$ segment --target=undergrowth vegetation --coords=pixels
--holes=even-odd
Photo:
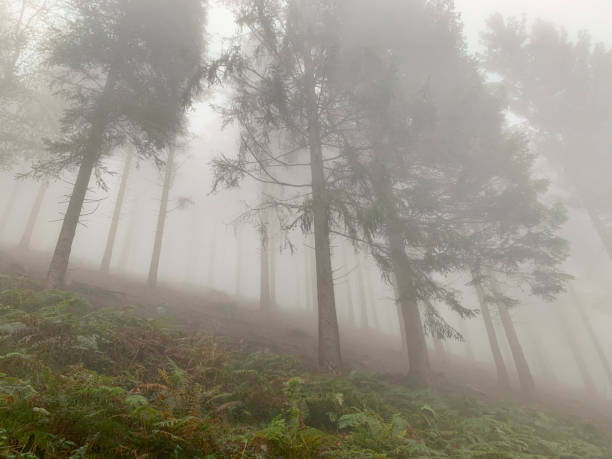
[[[72,293],[44,290],[13,281],[3,283],[0,294],[0,456],[10,458],[197,458],[410,458],[414,457],[499,458],[538,457],[589,458],[612,458],[610,439],[588,422],[556,416],[537,409],[487,404],[463,395],[438,395],[384,382],[372,375],[356,372],[337,378],[306,372],[293,358],[264,353],[244,354],[229,342],[208,336],[185,334],[166,321],[140,319],[133,309],[96,309]]]

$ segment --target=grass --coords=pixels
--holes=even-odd
[[[589,422],[559,416],[538,409],[500,404],[487,404],[463,395],[442,395],[387,383],[369,374],[353,372],[341,378],[307,372],[294,358],[266,353],[242,353],[226,339],[184,333],[169,322],[140,319],[133,308],[97,309],[70,292],[48,291],[16,281],[6,282],[0,290],[0,457],[13,458],[402,458],[424,457],[445,458],[612,458],[611,439]]]

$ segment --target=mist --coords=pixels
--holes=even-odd
[[[0,0],[0,455],[5,457],[166,457],[475,457],[484,453],[508,457],[612,457],[612,227],[610,173],[612,162],[612,43],[607,2],[407,1],[325,0],[147,1]],[[105,396],[82,392],[108,387],[108,399],[99,419],[123,419],[115,425],[79,423]],[[495,422],[508,441],[504,442],[477,422]]]

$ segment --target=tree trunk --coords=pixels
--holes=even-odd
[[[366,329],[370,328],[368,313],[368,307],[365,289],[365,279],[361,260],[358,254],[357,257],[357,270],[359,279],[358,282],[359,302],[360,306],[361,327]]]
[[[447,361],[447,357],[445,348],[443,342],[439,337],[432,336],[433,342],[436,358],[441,366],[442,367],[446,366]]]
[[[586,206],[587,211],[594,227],[597,232],[600,239],[610,259],[612,259],[612,239],[609,234],[600,218],[598,214],[594,208],[590,206]]]
[[[310,48],[304,53],[305,95],[306,99],[308,122],[308,143],[310,155],[310,165],[312,181],[312,201],[313,221],[315,240],[315,254],[317,289],[318,317],[318,342],[319,366],[333,372],[341,372],[342,364],[338,323],[335,302],[329,230],[329,205],[324,168],[319,119],[320,115],[317,100],[315,74]]]
[[[395,301],[397,309],[398,320],[400,331],[400,337],[402,344],[402,348],[404,352],[408,353],[408,345],[406,329],[405,324],[405,320],[402,307],[399,298],[400,298],[397,278],[396,278],[395,274],[392,274],[392,287]]]
[[[584,359],[584,355],[580,348],[572,326],[568,323],[564,308],[557,311],[557,316],[561,324],[564,338],[571,352],[579,372],[584,385],[584,387],[589,394],[596,394],[596,385],[589,371],[586,363]]]
[[[269,245],[268,224],[267,220],[264,216],[261,221],[260,232],[260,245],[261,249],[260,258],[260,309],[267,312],[271,310],[270,301],[270,282],[269,277],[270,273],[269,262]]]
[[[130,208],[131,209],[128,224],[128,228],[124,238],[118,264],[120,267],[125,268],[128,262],[130,253],[132,248],[136,226],[138,219],[139,209],[139,196],[136,192],[136,196]]]
[[[542,341],[542,335],[533,329],[533,321],[527,321],[523,324],[523,328],[532,344],[534,355],[538,362],[538,367],[541,371],[548,384],[552,386],[557,386],[558,382],[557,378],[550,364],[551,362],[544,352],[546,348]]]
[[[463,318],[462,320],[461,318],[459,328],[460,326],[460,331],[464,339],[464,344],[466,351],[468,359],[472,362],[476,361],[475,360],[474,350],[470,338],[468,328]]]
[[[349,266],[348,257],[348,250],[346,246],[343,246],[343,262],[345,267],[346,275],[346,284],[347,306],[347,312],[349,323],[353,326],[355,326],[355,317],[353,297],[352,289],[351,274]]]
[[[269,273],[269,289],[270,303],[271,307],[275,307],[277,305],[276,290],[276,263],[277,259],[276,242],[274,235],[268,234],[268,251]]]
[[[312,285],[313,281],[312,276],[312,268],[310,248],[305,242],[304,247],[304,257],[303,261],[304,267],[304,291],[305,297],[306,307],[308,311],[314,311],[315,309],[313,297],[313,290]]]
[[[47,278],[48,283],[51,288],[60,288],[64,286],[73,242],[82,209],[88,189],[90,178],[98,158],[98,151],[101,144],[100,140],[98,147],[87,153],[82,160],[74,187],[70,199],[50,265]]]
[[[154,245],[147,283],[151,288],[157,285],[160,260],[167,213],[170,189],[172,184],[174,171],[174,163],[175,151],[173,146],[169,150],[164,179],[162,194],[156,229]]]
[[[532,374],[525,356],[524,351],[519,339],[510,314],[508,308],[505,304],[498,303],[498,307],[502,324],[510,347],[513,358],[518,374],[520,386],[524,394],[528,396],[532,395],[535,389],[535,383]],[[491,281],[493,293],[497,298],[501,298],[501,293],[495,279],[491,275]]]
[[[0,235],[4,230],[4,229],[8,223],[12,208],[13,208],[17,197],[20,186],[19,187],[20,183],[17,181],[13,181],[13,185],[11,191],[10,196],[4,207],[2,215],[0,218]]]
[[[372,323],[373,328],[377,330],[380,329],[380,324],[378,314],[377,305],[374,296],[373,291],[373,287],[369,268],[365,257],[362,254],[361,258],[363,262],[363,268],[365,280],[365,287],[367,303],[369,306],[369,312],[371,313]]]
[[[503,358],[491,316],[485,293],[480,283],[476,283],[475,288],[481,307],[481,311],[494,361],[497,373],[498,384],[501,388],[506,390],[510,388],[510,382],[507,370]],[[472,273],[473,277],[477,278],[477,273]]]
[[[187,260],[186,266],[187,272],[184,278],[188,279],[191,284],[196,285],[198,281],[199,264],[200,254],[200,246],[199,241],[200,231],[198,217],[200,210],[197,204],[193,204],[191,211],[191,221],[189,229],[190,234],[189,238],[185,237],[185,241],[187,246],[186,256]]]
[[[208,267],[208,282],[209,288],[213,288],[215,284],[216,262],[217,236],[217,226],[213,224],[212,231],[212,236],[210,240],[209,252]]]
[[[580,317],[591,341],[596,350],[597,354],[606,374],[607,378],[612,386],[612,369],[609,361],[605,353],[602,345],[593,328],[590,320],[586,312],[582,303],[578,298],[575,292],[572,290],[572,302]]]
[[[19,245],[22,250],[26,250],[29,248],[34,230],[38,219],[44,198],[49,186],[49,180],[44,180],[40,185],[32,208],[27,221],[26,226]]]
[[[107,238],[106,245],[100,268],[101,272],[106,274],[109,272],[120,218],[122,209],[124,203],[131,164],[133,156],[131,150],[126,156],[123,172],[112,218],[111,224]]]
[[[430,382],[431,370],[419,307],[412,288],[410,279],[407,277],[409,260],[405,252],[404,244],[399,226],[396,222],[390,221],[387,226],[387,236],[391,253],[391,261],[398,288],[399,297],[406,333],[409,363],[409,375],[415,385],[422,387],[428,386]]]
[[[236,286],[235,293],[237,297],[240,297],[241,290],[242,258],[242,234],[240,228],[236,229],[236,235],[237,251],[235,275],[236,281]]]

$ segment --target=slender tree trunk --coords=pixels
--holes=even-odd
[[[467,356],[471,362],[474,362],[475,360],[474,350],[471,342],[468,328],[463,318],[460,322],[460,331],[464,339],[464,344],[467,354]]]
[[[121,252],[118,264],[120,267],[125,268],[128,262],[131,250],[137,223],[138,219],[137,217],[139,213],[139,197],[136,193],[136,197],[130,207],[130,215],[128,223],[128,228],[123,241],[122,246]]]
[[[370,328],[368,313],[368,307],[365,289],[365,279],[361,260],[358,254],[357,257],[357,268],[359,280],[358,281],[358,286],[361,322],[361,327],[366,329]]]
[[[316,272],[315,253],[314,248],[308,251],[309,259],[308,258],[309,266],[309,291],[311,302],[312,312],[315,313],[318,311],[318,294],[317,289]]]
[[[126,156],[124,167],[112,218],[105,249],[100,268],[101,272],[105,273],[105,274],[109,272],[118,228],[127,188],[127,184],[129,176],[133,155],[131,151],[129,151]]]
[[[156,229],[154,245],[148,278],[148,285],[153,288],[157,285],[160,260],[168,206],[169,195],[172,184],[174,172],[174,164],[175,150],[172,146],[169,151],[166,167],[161,200]]]
[[[269,272],[269,281],[270,299],[270,303],[271,307],[275,307],[277,304],[276,277],[277,276],[276,267],[277,258],[276,243],[276,239],[273,235],[268,234],[268,250]]]
[[[380,323],[378,315],[377,305],[374,296],[373,291],[373,287],[369,268],[365,257],[362,254],[361,259],[363,263],[363,267],[365,282],[365,287],[367,303],[369,306],[369,312],[371,313],[372,323],[373,328],[377,330],[380,329]]]
[[[592,343],[595,348],[600,361],[606,374],[607,378],[612,386],[612,368],[599,339],[594,329],[582,303],[578,298],[575,292],[572,290],[572,303],[580,316],[584,326]]]
[[[510,347],[514,362],[518,373],[519,381],[521,388],[525,395],[530,396],[535,390],[535,383],[532,374],[525,356],[524,351],[519,339],[513,322],[507,306],[498,302],[498,307],[502,324]],[[491,275],[491,280],[493,292],[497,298],[501,298],[501,293],[495,279]]]
[[[544,351],[546,347],[543,343],[541,334],[533,330],[533,321],[527,321],[523,324],[523,328],[531,341],[533,346],[535,356],[538,362],[538,366],[542,372],[544,377],[549,385],[557,385],[557,378]]]
[[[447,361],[447,356],[445,348],[443,342],[440,338],[439,338],[435,336],[432,337],[433,341],[436,358],[443,368],[446,365]]]
[[[27,221],[26,226],[19,245],[22,250],[26,250],[29,248],[34,230],[38,219],[44,198],[49,186],[48,180],[44,180],[40,185],[32,208]]]
[[[315,309],[313,298],[312,279],[312,266],[311,261],[310,246],[309,248],[305,242],[304,247],[303,261],[304,271],[304,291],[305,297],[306,307],[308,311],[314,311]]]
[[[348,251],[347,247],[343,245],[343,262],[345,267],[346,273],[346,284],[347,306],[347,312],[349,323],[353,326],[355,326],[355,315],[353,297],[352,289],[351,274],[349,266],[348,255],[347,251]]]
[[[189,229],[190,237],[184,239],[187,243],[187,249],[186,254],[187,261],[186,265],[187,271],[185,278],[188,279],[191,284],[196,285],[197,283],[197,277],[199,265],[200,246],[199,241],[200,232],[198,218],[199,212],[200,210],[197,205],[193,205],[191,212],[191,221]]]
[[[476,283],[475,288],[481,307],[481,311],[494,361],[497,373],[498,384],[502,388],[506,390],[510,388],[510,382],[507,370],[503,358],[491,316],[485,293],[480,283]],[[475,279],[479,276],[473,272],[472,274]]]
[[[260,309],[263,311],[270,311],[271,307],[270,302],[270,282],[269,277],[270,273],[269,262],[269,239],[267,218],[263,216],[260,228],[260,246],[261,250],[260,257]]]
[[[239,227],[236,231],[237,254],[236,261],[236,269],[235,273],[236,283],[236,296],[239,297],[241,292],[241,288],[242,260],[242,233]]]
[[[598,214],[594,208],[590,206],[586,206],[587,211],[594,227],[607,253],[608,257],[612,259],[612,239],[609,234],[600,218]]]
[[[404,352],[408,353],[408,343],[406,329],[405,324],[405,320],[402,306],[400,302],[400,297],[397,278],[394,273],[392,276],[392,287],[397,310],[398,320],[400,332],[400,337],[402,344],[402,348]]]
[[[410,378],[418,386],[424,387],[429,386],[431,371],[422,321],[416,297],[412,288],[410,279],[407,277],[409,260],[405,252],[404,243],[397,222],[390,221],[387,227],[387,236],[391,253],[392,266],[397,283],[400,304],[406,333],[409,363]]]
[[[584,355],[579,345],[574,332],[573,327],[569,324],[567,320],[565,308],[557,311],[557,315],[562,327],[564,341],[566,342],[571,352],[579,372],[585,388],[588,393],[593,394],[597,394],[595,383],[584,359]]]
[[[20,187],[20,183],[17,181],[13,181],[13,185],[11,191],[10,196],[8,200],[5,204],[2,214],[0,218],[0,234],[3,232],[9,220],[10,215],[16,201],[18,193]]]
[[[322,149],[315,78],[315,71],[310,50],[308,47],[304,55],[305,92],[308,121],[308,143],[310,155],[310,164],[312,180],[312,201],[313,221],[315,240],[315,254],[317,289],[318,319],[318,342],[319,366],[333,372],[339,372],[342,368],[339,331],[336,311],[329,230],[329,203],[327,192]]]
[[[212,231],[212,236],[210,242],[209,250],[208,269],[208,284],[211,289],[215,284],[216,262],[217,236],[217,226],[213,224]]]

